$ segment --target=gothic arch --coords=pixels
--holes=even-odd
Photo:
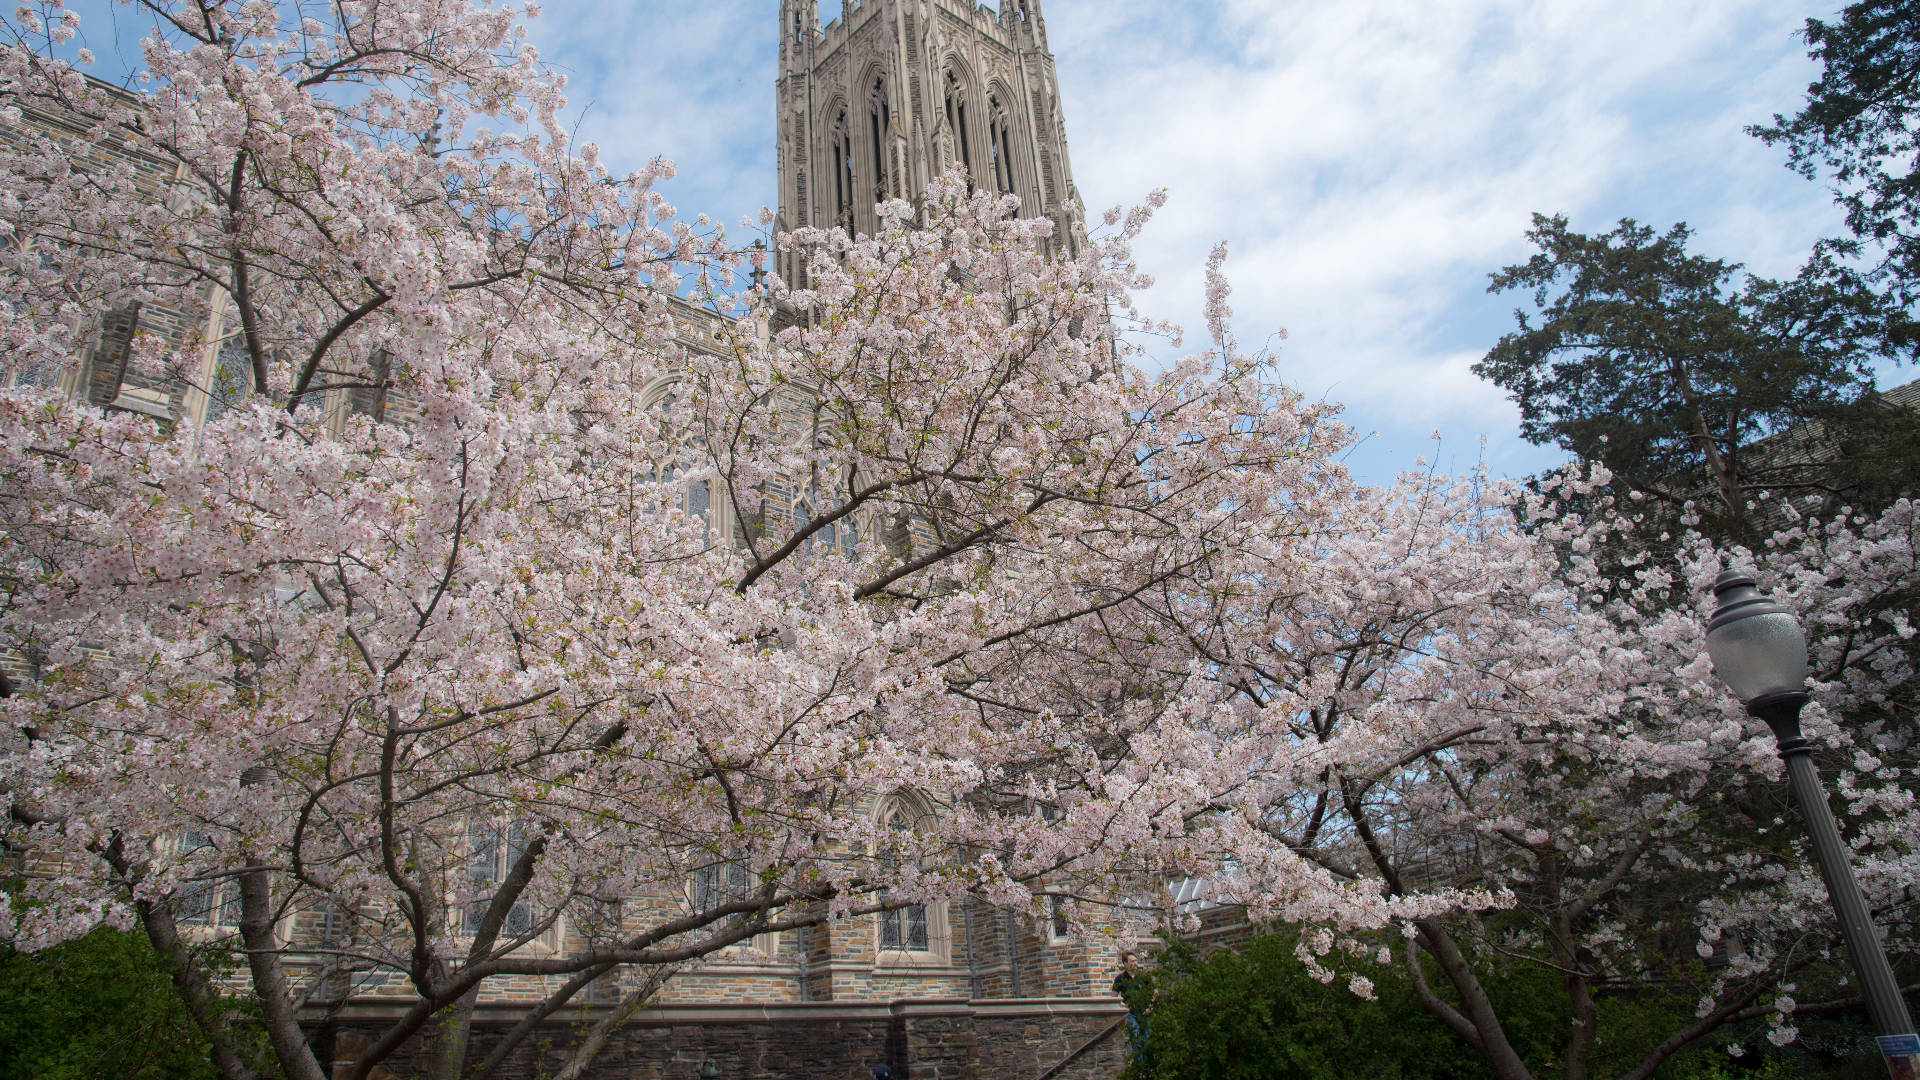
[[[857,509],[852,513],[827,523],[800,545],[803,554],[830,553],[851,559],[856,558],[863,538],[861,526],[863,514]],[[794,495],[789,513],[791,524],[796,532],[805,529],[818,519],[841,509],[845,503],[844,493],[830,482],[823,484],[819,478],[813,478]]]
[[[951,955],[951,935],[946,900],[935,900],[927,903],[906,905],[874,915],[878,965],[919,965],[948,963]],[[875,801],[874,816],[883,837],[889,832],[911,830],[935,816],[931,801],[903,787],[885,795]],[[884,864],[888,857],[883,844],[874,854]]]
[[[1021,122],[1024,112],[1020,99],[1002,78],[992,78],[988,84],[985,104],[987,180],[997,192],[1017,195],[1021,199],[1023,213],[1032,214],[1037,208],[1037,201],[1026,178],[1031,174],[1027,166],[1025,127]]]
[[[980,96],[977,81],[965,61],[956,54],[949,54],[941,66],[942,122],[949,134],[951,156],[949,160],[966,166],[971,183],[980,183],[984,132],[979,123]]]
[[[905,195],[893,147],[900,129],[900,117],[890,74],[879,63],[869,63],[854,84],[856,106],[853,124],[859,130],[856,141],[867,178],[862,190],[861,219],[877,229],[877,215],[867,222],[875,203]]]
[[[925,796],[911,788],[901,787],[879,796],[874,802],[873,813],[874,820],[883,824],[889,824],[889,819],[897,812],[904,813],[906,825],[915,826],[924,821],[932,821],[938,816],[932,802]]]
[[[705,524],[709,537],[729,535],[719,526],[718,517],[725,512],[726,500],[721,496],[724,489],[716,472],[712,469],[709,455],[694,444],[662,461],[654,462],[653,483],[680,484],[679,510]],[[643,411],[659,408],[664,412],[675,400],[684,381],[677,373],[651,378],[643,384],[640,396],[640,406]]]
[[[643,410],[651,408],[667,397],[681,380],[681,376],[676,374],[651,377],[643,382],[638,406]]]
[[[860,168],[855,157],[852,110],[845,93],[835,93],[819,116],[819,129],[828,136],[821,147],[826,159],[820,163],[821,194],[824,212],[818,226],[826,228],[840,226],[851,231],[854,223],[854,209],[859,204],[856,189]]]

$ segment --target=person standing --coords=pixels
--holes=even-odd
[[[1126,1020],[1129,1044],[1135,1061],[1144,1063],[1144,1050],[1150,1024],[1149,1015],[1152,1010],[1153,991],[1148,976],[1141,972],[1139,954],[1132,949],[1121,953],[1121,969],[1113,981],[1113,992],[1124,1001],[1128,1009]]]

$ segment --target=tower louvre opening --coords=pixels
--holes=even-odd
[[[840,226],[864,233],[878,227],[875,204],[891,198],[913,199],[952,165],[965,166],[972,183],[990,191],[1021,196],[1021,215],[1050,216],[1069,247],[1084,216],[1072,177],[1057,99],[1057,77],[1038,0],[1011,0],[986,8],[928,0],[864,0],[823,27],[818,0],[781,0],[781,65],[776,87],[778,130],[792,133],[780,156],[780,226]],[[808,175],[832,180],[808,184]]]

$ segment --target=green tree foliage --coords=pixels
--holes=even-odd
[[[1822,247],[1794,279],[1778,281],[1740,275],[1740,265],[1686,252],[1690,231],[1682,223],[1661,234],[1628,218],[1599,236],[1574,232],[1564,216],[1535,215],[1527,237],[1538,250],[1529,260],[1492,274],[1489,292],[1525,291],[1536,311],[1516,310],[1517,329],[1501,338],[1473,370],[1506,390],[1521,408],[1523,437],[1608,466],[1618,485],[1676,510],[1693,500],[1708,532],[1749,540],[1756,524],[1748,506],[1763,491],[1779,496],[1818,494],[1831,503],[1884,504],[1920,470],[1920,435],[1910,413],[1885,406],[1872,392],[1872,371],[1878,363],[1912,358],[1915,325]],[[1819,446],[1782,454],[1780,441],[1756,449],[1758,439],[1793,428],[1819,433]]]
[[[1854,237],[1878,247],[1903,299],[1912,300],[1920,283],[1920,174],[1913,167],[1920,150],[1920,3],[1915,0],[1862,0],[1844,8],[1837,21],[1808,20],[1804,32],[1811,57],[1823,65],[1822,76],[1808,87],[1805,108],[1792,118],[1776,114],[1772,125],[1756,125],[1747,130],[1770,144],[1787,146],[1792,167],[1811,179],[1828,172]]]
[[[1144,973],[1140,983],[1153,996],[1143,1053],[1130,1067],[1125,1080],[1478,1080],[1489,1075],[1484,1059],[1424,1010],[1399,964],[1337,958],[1338,977],[1329,984],[1315,979],[1296,955],[1297,935],[1284,930],[1203,955],[1187,942],[1175,940],[1156,956],[1157,967]],[[1653,1080],[1863,1080],[1884,1075],[1863,1018],[1849,1011],[1801,1016],[1802,1040],[1783,1049],[1766,1043],[1763,1019],[1734,1024],[1667,1060]],[[1480,964],[1490,976],[1484,981],[1511,1039],[1536,1075],[1556,1075],[1567,1021],[1567,1001],[1557,973],[1546,965],[1515,960]],[[1688,988],[1677,984],[1671,991],[1604,992],[1599,1003],[1593,1075],[1618,1076],[1634,1066],[1694,1003]],[[1346,982],[1354,974],[1370,981],[1374,997],[1363,1000]],[[1430,971],[1429,984],[1443,983]]]
[[[102,930],[32,955],[0,949],[0,1080],[197,1080],[216,1076],[206,1045],[195,1030],[157,955],[140,934]]]
[[[1143,1056],[1132,1065],[1128,1080],[1467,1080],[1486,1075],[1482,1059],[1424,1011],[1410,988],[1390,968],[1362,962],[1344,970],[1375,980],[1376,998],[1370,1001],[1356,996],[1343,981],[1327,986],[1312,977],[1295,953],[1296,937],[1288,931],[1255,938],[1241,947],[1199,955],[1190,944],[1175,940],[1157,958],[1160,968],[1147,976],[1153,992]]]

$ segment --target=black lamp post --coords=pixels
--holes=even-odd
[[[1920,1041],[1855,879],[1847,849],[1839,835],[1811,756],[1812,744],[1800,729],[1800,713],[1806,703],[1807,651],[1804,635],[1796,617],[1759,590],[1753,577],[1740,571],[1721,572],[1713,588],[1718,605],[1707,627],[1707,645],[1715,670],[1754,715],[1769,725],[1787,769],[1793,797],[1804,816],[1818,865],[1839,921],[1841,932],[1889,1069],[1896,1080],[1913,1080],[1920,1065]]]

